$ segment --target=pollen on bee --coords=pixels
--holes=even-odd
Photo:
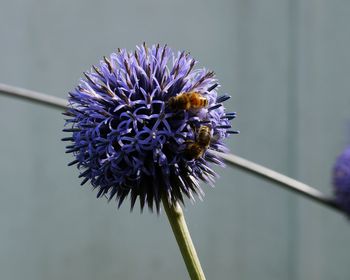
[[[199,92],[183,92],[176,96],[170,98],[168,103],[170,108],[175,111],[180,110],[196,110],[204,108],[208,106],[208,102],[207,98],[203,97],[201,93]]]

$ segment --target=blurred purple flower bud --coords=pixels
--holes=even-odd
[[[333,171],[333,183],[335,194],[336,203],[350,216],[350,145],[339,155],[334,166]]]

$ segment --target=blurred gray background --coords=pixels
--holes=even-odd
[[[229,92],[233,96],[226,106],[232,111],[238,111],[239,118],[232,123],[242,133],[229,139],[232,152],[301,180],[331,195],[330,174],[335,157],[349,141],[350,99],[350,1],[255,0],[217,1],[88,1],[0,0],[0,82],[28,88],[64,98],[77,83],[83,72],[119,47],[133,50],[138,43],[167,43],[175,50],[188,50],[204,66],[215,71],[222,85],[221,92]],[[63,116],[56,110],[0,96],[0,177],[0,279],[85,279],[189,279],[166,217],[146,212],[141,215],[137,209],[131,214],[127,203],[118,211],[113,203],[107,204],[104,199],[97,200],[90,187],[80,187],[77,170],[66,165],[73,157],[64,153],[62,138]],[[227,168],[219,171],[221,176],[215,189],[205,186],[205,200],[194,205],[188,204],[185,212],[207,279],[277,280],[284,279],[350,279],[350,224],[346,217],[237,170]]]

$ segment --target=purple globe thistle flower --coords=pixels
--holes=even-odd
[[[230,120],[235,117],[235,113],[226,113],[222,103],[230,97],[227,95],[217,96],[218,84],[213,72],[202,69],[194,70],[196,61],[183,51],[176,55],[166,46],[153,45],[150,49],[144,44],[133,53],[118,49],[117,53],[112,53],[109,58],[105,58],[90,72],[84,73],[86,78],[81,80],[79,85],[69,95],[69,108],[65,114],[69,117],[66,124],[70,127],[63,130],[73,134],[61,140],[73,142],[67,148],[66,153],[74,153],[75,159],[69,165],[77,164],[81,172],[79,177],[83,178],[82,185],[90,181],[93,187],[98,189],[97,197],[106,196],[111,200],[114,196],[119,208],[125,198],[130,195],[132,210],[138,197],[140,202],[141,211],[146,203],[151,210],[155,206],[158,213],[162,195],[166,195],[170,203],[178,201],[183,202],[184,195],[193,200],[196,193],[200,198],[203,193],[198,180],[213,184],[216,173],[209,167],[209,163],[222,164],[221,160],[209,151],[228,151],[222,141],[229,135],[238,132],[231,129]],[[198,137],[202,126],[206,127],[208,142],[203,144]],[[180,106],[181,101],[194,106],[186,107]],[[169,106],[175,102],[179,106]],[[196,147],[198,152],[193,153]]]
[[[340,207],[340,208],[344,210],[346,214],[350,217],[350,145],[339,155],[334,166],[333,171],[333,183],[335,195],[336,202]]]

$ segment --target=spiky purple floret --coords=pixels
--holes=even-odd
[[[73,143],[67,147],[66,153],[72,152],[76,158],[70,165],[76,164],[81,171],[82,184],[90,181],[93,187],[99,189],[97,197],[105,195],[110,199],[115,198],[119,206],[130,193],[131,210],[139,197],[141,211],[146,203],[152,210],[154,203],[158,212],[162,194],[166,195],[171,203],[179,201],[183,203],[183,194],[193,200],[193,194],[202,195],[199,180],[213,184],[216,173],[208,166],[208,162],[222,164],[221,160],[210,153],[210,149],[218,151],[227,151],[223,141],[228,135],[236,132],[231,130],[230,120],[235,117],[235,113],[226,113],[222,104],[229,96],[217,96],[218,85],[213,73],[204,69],[193,69],[197,62],[183,51],[176,55],[166,46],[155,45],[149,48],[145,44],[132,53],[118,49],[117,53],[113,53],[88,72],[74,91],[70,92],[67,125],[66,131],[72,133],[72,136],[62,139]],[[174,112],[167,106],[169,98],[190,90],[201,92],[208,99],[209,107],[198,110],[180,111]],[[211,128],[212,140],[208,151],[197,160],[186,160],[183,154],[187,142],[195,140],[197,128],[204,124]]]
[[[334,166],[333,171],[333,183],[335,194],[336,201],[338,204],[347,214],[350,218],[350,145],[339,155]]]

